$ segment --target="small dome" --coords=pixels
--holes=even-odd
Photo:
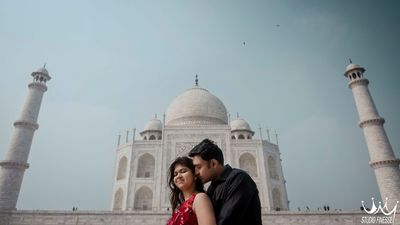
[[[43,73],[48,75],[48,72],[46,68],[45,67],[41,67],[43,68],[40,68],[34,72],[40,73]]]
[[[235,131],[242,130],[240,131],[246,130],[244,131],[249,131],[253,132],[252,131],[249,124],[243,119],[239,118],[236,119],[232,121],[231,121],[230,125],[231,127],[231,131]]]
[[[162,131],[162,122],[159,120],[155,118],[147,122],[145,126],[143,131]]]
[[[42,75],[43,76],[44,74],[44,78],[45,76],[47,80],[50,80],[51,78],[49,74],[49,73],[45,67],[44,65],[43,67],[42,67],[37,70],[31,73],[33,74],[30,74],[34,77],[38,75]]]
[[[227,111],[222,101],[218,98],[209,92],[205,89],[201,88],[196,85],[193,88],[189,89],[174,99],[167,109],[166,116],[166,125],[198,125],[221,124],[228,124]]]
[[[347,76],[348,73],[354,70],[361,70],[363,73],[365,70],[365,69],[359,65],[357,64],[349,64],[346,68],[345,74],[343,75]]]

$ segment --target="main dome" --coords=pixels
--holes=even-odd
[[[165,125],[199,125],[222,124],[228,124],[227,111],[222,101],[212,94],[205,89],[196,86],[192,88],[187,90],[183,93],[174,99],[167,109],[165,121]]]

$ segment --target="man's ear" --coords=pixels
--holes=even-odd
[[[218,165],[218,161],[215,159],[211,159],[211,167],[214,168]]]

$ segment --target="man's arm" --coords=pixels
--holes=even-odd
[[[244,216],[252,201],[254,197],[254,195],[258,195],[257,187],[251,177],[245,173],[238,173],[230,182],[226,184],[228,186],[227,189],[225,200],[221,209],[218,220],[218,225],[224,225],[245,224],[246,220]]]

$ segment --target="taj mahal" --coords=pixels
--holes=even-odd
[[[59,225],[63,224],[100,225],[144,224],[148,225],[165,224],[170,215],[169,191],[166,177],[169,165],[178,156],[186,155],[198,143],[205,138],[211,139],[222,149],[226,163],[246,171],[253,179],[257,185],[262,208],[262,218],[265,225],[279,224],[294,225],[312,224],[347,225],[360,224],[366,213],[358,211],[325,212],[304,212],[290,211],[289,202],[279,146],[270,141],[255,137],[255,133],[244,118],[231,119],[223,102],[204,87],[199,84],[197,77],[193,86],[177,96],[170,104],[161,120],[156,117],[148,122],[140,132],[140,139],[118,144],[116,151],[115,165],[110,210],[104,211],[92,211],[18,210],[16,207],[25,171],[29,168],[28,159],[34,134],[39,127],[37,121],[43,96],[47,89],[47,83],[51,78],[50,73],[44,67],[32,73],[33,81],[28,85],[29,91],[19,117],[15,122],[13,135],[7,152],[0,164],[0,225]],[[369,81],[364,76],[365,68],[350,62],[344,73],[347,83],[353,94],[359,117],[359,126],[364,133],[370,159],[369,163],[375,174],[381,197],[389,199],[388,206],[393,209],[400,199],[400,179],[399,160],[395,155],[383,126],[385,121],[379,114],[368,88]],[[394,224],[400,224],[400,220],[396,220]]]
[[[163,122],[155,118],[149,121],[140,133],[142,140],[138,140],[118,146],[117,155],[117,164],[114,178],[112,210],[157,211],[168,211],[170,206],[169,199],[169,191],[165,177],[168,172],[169,165],[176,157],[185,155],[197,144],[205,138],[211,139],[220,146],[224,153],[225,161],[232,166],[240,168],[248,172],[255,181],[259,191],[263,211],[270,211],[274,209],[288,210],[289,206],[281,162],[280,154],[278,146],[267,141],[254,138],[254,132],[246,121],[240,117],[229,122],[228,113],[222,101],[205,89],[200,87],[197,78],[195,85],[174,99],[167,109]]]

